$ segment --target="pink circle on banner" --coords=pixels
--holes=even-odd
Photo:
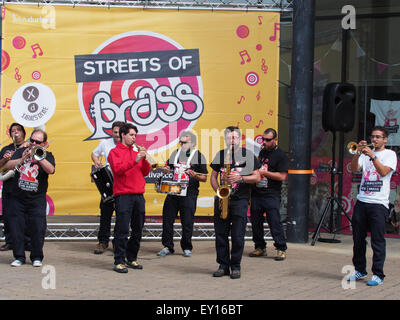
[[[246,83],[251,86],[256,86],[259,81],[259,77],[257,73],[255,72],[250,72],[246,74],[245,79]]]
[[[262,49],[262,45],[261,44],[257,44],[256,46],[256,50],[261,51]]]
[[[246,114],[244,117],[244,121],[249,122],[253,119],[252,118],[250,114]]]
[[[39,80],[41,77],[41,73],[38,71],[34,71],[32,74],[32,78],[35,80]]]
[[[10,62],[10,57],[8,53],[6,51],[2,50],[1,51],[1,71],[4,71],[9,66]]]
[[[254,141],[260,145],[261,146],[263,142],[262,137],[262,135],[257,135],[254,140]]]
[[[236,33],[239,38],[247,38],[249,34],[249,28],[245,25],[241,25],[236,29]]]
[[[48,195],[46,195],[46,200],[47,204],[46,209],[46,215],[54,215],[55,211],[55,208],[54,203],[50,196]]]
[[[150,87],[154,90],[162,85],[173,89],[178,85],[183,83],[189,85],[193,94],[198,96],[202,101],[203,95],[203,88],[200,76],[182,76],[180,77],[143,79],[120,80],[109,81],[89,82],[80,83],[78,87],[80,99],[81,113],[89,128],[95,128],[95,121],[90,114],[89,108],[93,101],[93,96],[100,91],[106,91],[112,98],[114,104],[120,105],[128,99],[136,99],[136,95],[139,89],[146,87]],[[163,35],[147,31],[133,31],[117,35],[103,42],[92,54],[103,54],[135,52],[164,51],[185,49],[173,40]],[[193,120],[186,120],[181,117],[177,121],[169,123],[164,122],[157,118],[154,122],[148,125],[139,125],[134,122],[128,108],[125,114],[126,121],[135,124],[139,130],[136,140],[137,144],[146,148],[151,153],[164,150],[170,147],[170,145],[177,142],[178,136],[181,131],[191,129],[194,125],[197,119]],[[192,101],[182,101],[183,109],[189,114],[196,112],[196,104]],[[166,113],[170,103],[165,103],[157,102],[157,110],[163,109]],[[137,115],[144,118],[149,114],[149,110],[145,108],[141,108]],[[107,114],[103,114],[104,119],[108,121]],[[111,130],[105,130],[111,137]]]
[[[26,41],[24,37],[20,36],[16,36],[13,40],[12,42],[14,47],[14,48],[19,49],[23,49],[25,47],[26,43]]]

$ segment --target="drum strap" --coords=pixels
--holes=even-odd
[[[190,167],[190,163],[192,160],[197,150],[198,149],[193,149],[190,154],[189,159],[188,157],[187,163],[188,167]],[[179,158],[182,148],[179,148],[175,157],[174,162],[174,166],[178,165],[178,162]]]

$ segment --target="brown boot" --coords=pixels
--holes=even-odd
[[[108,247],[108,245],[104,243],[99,242],[96,246],[95,251],[94,249],[94,254],[100,254],[104,253],[104,252]]]

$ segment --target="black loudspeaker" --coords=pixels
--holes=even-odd
[[[353,129],[355,120],[355,111],[356,91],[354,85],[347,83],[330,83],[325,86],[323,98],[322,123],[323,130],[335,132],[337,131],[344,132],[348,132]]]

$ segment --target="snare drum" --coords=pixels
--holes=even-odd
[[[182,189],[182,188],[181,184],[175,181],[161,181],[160,183],[156,184],[156,191],[159,193],[176,194],[180,194]]]
[[[93,170],[91,174],[91,176],[93,179],[99,191],[104,202],[110,202],[114,201],[113,190],[113,178],[111,170],[108,164],[103,166],[102,166]]]

